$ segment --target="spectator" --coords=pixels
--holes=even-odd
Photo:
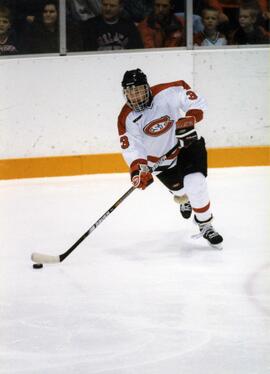
[[[123,3],[123,10],[125,17],[129,18],[131,20],[136,23],[140,22],[150,14],[153,10],[153,0],[124,0]]]
[[[98,15],[101,13],[101,1],[99,0],[67,0],[66,4],[67,6],[67,11],[68,13],[71,17],[71,21],[76,21],[80,23],[82,22],[82,23]]]
[[[101,13],[101,0],[66,0],[67,26],[67,33],[72,34],[72,28],[77,28],[77,31],[83,41],[87,26],[87,21],[95,17]],[[83,43],[80,49],[83,50]]]
[[[209,7],[202,10],[202,22],[204,27],[204,31],[194,34],[194,46],[212,46],[219,45],[219,46],[227,44],[227,40],[225,36],[218,31],[219,17],[219,10]]]
[[[262,16],[265,22],[266,28],[269,33],[270,31],[270,5],[269,1],[265,0],[260,0],[262,1],[259,1],[262,13]]]
[[[270,11],[269,4],[269,0],[219,0],[224,12],[227,14],[230,20],[230,24],[233,30],[238,26],[238,21],[239,7],[245,6],[243,7],[249,6],[258,10],[258,14],[257,21],[258,25],[263,26],[269,32]]]
[[[201,20],[201,14],[203,9],[207,7],[215,8],[215,9],[219,10],[219,24],[227,24],[229,20],[225,13],[224,14],[220,1],[216,0],[193,0],[193,32],[196,33],[203,31],[204,27]],[[185,19],[185,1],[183,0],[179,1],[175,0],[175,14]]]
[[[218,14],[219,19],[219,23],[221,24],[229,22],[229,19],[223,11],[222,7],[219,0],[194,0],[193,13],[196,14],[202,14],[202,10],[207,7],[209,7],[214,8],[219,10],[219,16]]]
[[[123,4],[123,0],[101,0],[101,15],[87,21],[86,31],[84,35],[84,46],[85,50],[99,50],[97,51],[111,50],[134,49],[143,48],[143,44],[138,31],[135,25],[132,21],[126,19],[122,16]]]
[[[175,47],[185,45],[184,33],[184,29],[183,24],[181,18],[174,15],[173,11],[172,0],[154,0],[154,11],[147,17],[143,21],[139,23],[138,28],[140,32],[145,48]]]
[[[265,0],[240,0],[240,5],[257,9],[258,13],[257,20],[257,25],[259,25],[263,27],[269,34],[270,36],[270,8],[269,1]]]
[[[58,12],[58,7],[54,0],[44,2],[44,6],[41,10],[41,15],[36,16],[30,28],[25,28],[22,39],[22,48],[24,53],[59,53],[59,35]]]
[[[54,0],[46,0],[42,8],[40,20],[39,21],[38,16],[34,21],[29,31],[27,29],[22,41],[22,48],[24,53],[59,53],[59,19],[58,3]],[[79,33],[74,32],[69,30],[67,37],[67,51],[77,51],[82,50],[82,40],[80,40]]]
[[[18,36],[21,31],[27,27],[27,24],[32,24],[36,18],[39,13],[42,6],[42,2],[39,0],[40,1],[34,0],[2,0],[6,6],[7,5],[10,8],[12,13],[14,16],[13,23],[14,27],[18,33]]]
[[[239,45],[252,44],[264,44],[269,43],[269,36],[263,28],[263,27],[257,25],[258,9],[249,5],[239,7],[239,27],[232,33],[231,40],[231,44]]]
[[[11,30],[11,24],[12,24],[10,8],[3,6],[0,5],[0,55],[13,55],[18,53],[17,45],[14,31]]]
[[[267,31],[269,34],[270,32],[270,9],[262,13],[262,18],[263,18],[262,22],[263,26]]]
[[[174,14],[179,17],[185,22],[186,16],[186,5],[184,0],[180,1],[174,1]],[[192,14],[193,22],[193,32],[196,33],[202,31],[203,31],[203,24],[202,24],[200,15],[196,14],[195,13],[193,8],[193,16]]]

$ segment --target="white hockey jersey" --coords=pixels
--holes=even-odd
[[[151,106],[140,112],[134,112],[126,103],[120,113],[118,119],[118,129],[123,156],[126,162],[130,166],[135,160],[148,160],[148,163],[151,167],[159,158],[165,154],[175,146],[177,142],[175,135],[175,124],[178,119],[186,116],[194,116],[197,123],[203,118],[203,113],[206,108],[205,100],[194,92],[186,82],[181,80],[173,82],[161,84],[151,87],[153,98]],[[179,152],[178,148],[161,166],[173,165]]]

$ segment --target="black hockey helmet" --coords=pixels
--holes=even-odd
[[[146,75],[138,68],[137,69],[128,71],[125,72],[122,82],[122,86],[124,89],[131,86],[136,86],[148,84]]]
[[[123,77],[122,84],[123,90],[128,104],[132,109],[136,111],[140,111],[144,110],[148,106],[149,106],[152,100],[152,97],[149,85],[147,79],[146,75],[142,71],[142,70],[137,68],[137,69],[126,71]]]

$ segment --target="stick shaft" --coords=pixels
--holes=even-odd
[[[102,223],[116,208],[118,206],[136,189],[133,185],[127,192],[118,199],[116,203],[101,216],[78,240],[64,253],[59,256],[61,262],[71,253],[72,253],[77,246],[84,240]]]
[[[128,191],[124,194],[100,217],[76,242],[66,251],[58,256],[55,256],[38,253],[33,253],[31,256],[32,261],[36,262],[37,263],[57,263],[61,262],[68,256],[78,247],[80,243],[86,239],[117,207],[135,190],[135,186],[131,186]]]
[[[33,253],[31,257],[32,261],[39,263],[56,263],[61,262],[73,252],[79,245],[83,241],[111,214],[136,188],[132,186],[110,207],[86,232],[67,250],[63,253],[58,256],[52,256],[44,254],[38,253]],[[159,159],[150,169],[151,172],[155,171],[159,167],[162,162],[166,160],[168,156],[172,154],[178,147],[178,142],[174,147]]]

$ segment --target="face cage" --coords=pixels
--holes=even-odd
[[[127,100],[128,105],[135,111],[139,111],[138,112],[142,111],[148,106],[150,98],[150,91],[149,87],[146,83],[145,85],[136,86],[132,86],[128,87],[123,90],[125,96]]]

